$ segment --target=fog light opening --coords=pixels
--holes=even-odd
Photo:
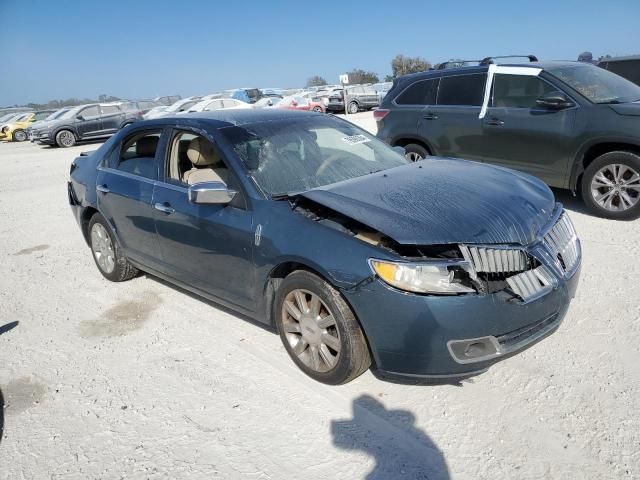
[[[487,347],[485,343],[475,342],[468,345],[464,352],[465,356],[470,357],[478,357],[484,355],[488,353]]]

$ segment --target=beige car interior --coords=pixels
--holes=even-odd
[[[170,162],[170,177],[190,185],[197,183],[206,182],[221,181],[227,183],[229,178],[229,172],[222,159],[218,154],[210,141],[201,136],[185,132],[177,135],[174,139],[172,146],[172,152]]]

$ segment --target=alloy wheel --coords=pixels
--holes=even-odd
[[[422,160],[423,158],[419,153],[415,152],[406,152],[405,154],[405,158],[413,162],[416,162]]]
[[[68,147],[72,146],[74,144],[74,140],[72,132],[64,131],[59,134],[59,138],[60,142],[63,146]]]
[[[610,164],[598,170],[592,179],[590,188],[593,199],[599,206],[609,211],[624,211],[636,205],[640,199],[640,175],[632,168],[623,164]]]
[[[92,251],[98,265],[102,271],[108,274],[112,273],[115,268],[115,254],[112,240],[104,226],[99,223],[95,223],[91,230],[91,245]]]
[[[13,136],[14,140],[18,142],[22,142],[26,140],[27,138],[27,136],[25,132],[21,130],[18,130],[14,132]]]
[[[354,102],[353,102],[349,104],[349,113],[354,114],[358,113],[358,105]]]
[[[325,303],[321,300],[319,296],[309,291],[301,289],[295,289],[288,293],[284,300],[281,315],[286,338],[294,354],[309,368],[317,372],[327,372],[337,365],[342,347],[340,336],[334,316]]]

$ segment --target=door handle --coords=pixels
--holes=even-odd
[[[487,125],[496,126],[500,126],[504,125],[504,121],[500,120],[497,118],[491,118],[491,119],[486,121],[485,124]]]
[[[167,214],[171,214],[175,212],[175,209],[172,208],[166,204],[160,203],[155,203],[154,206],[155,209]]]
[[[438,118],[439,117],[435,114],[431,113],[427,113],[423,115],[423,118],[427,120],[434,120]]]
[[[110,190],[105,183],[102,185],[98,185],[96,188],[96,190],[102,193],[106,193],[105,194],[110,192]]]

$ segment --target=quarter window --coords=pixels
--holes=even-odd
[[[437,105],[481,106],[484,96],[484,91],[486,78],[486,74],[480,74],[456,75],[441,78],[438,92],[437,101]]]
[[[431,79],[419,81],[410,86],[399,95],[396,99],[396,103],[400,105],[435,105],[439,79]]]
[[[537,108],[536,100],[540,97],[558,89],[556,89],[546,82],[535,76],[517,75],[496,74],[494,78],[493,91],[493,101],[492,105],[495,107],[520,108],[530,109]]]
[[[160,130],[155,131],[148,131],[136,134],[126,140],[123,144],[120,154],[117,169],[123,171],[136,175],[151,179],[157,179],[155,160],[156,152],[161,134]]]

